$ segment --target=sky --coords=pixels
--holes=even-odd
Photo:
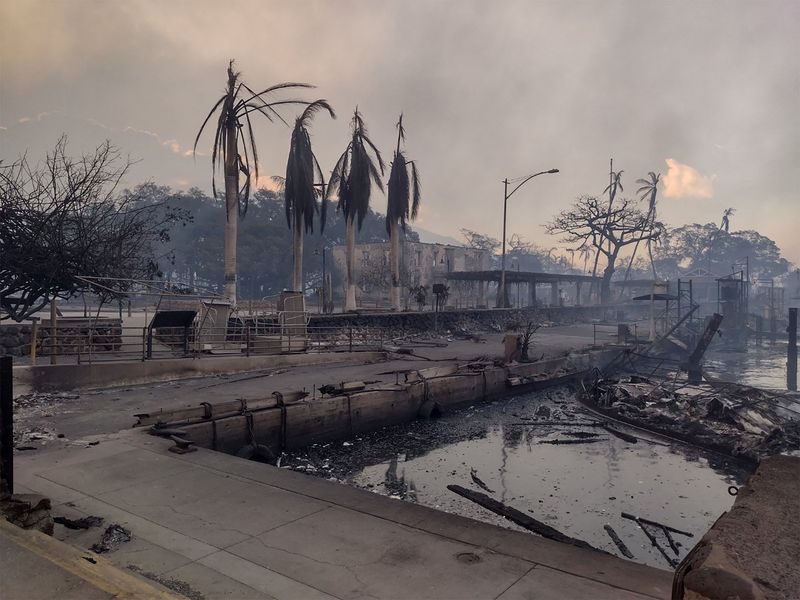
[[[509,200],[509,231],[548,248],[558,244],[542,226],[582,194],[600,195],[608,182],[609,158],[622,173],[623,195],[635,197],[638,180],[651,171],[662,174],[659,215],[671,227],[689,222],[719,222],[724,208],[735,207],[731,229],[756,229],[778,241],[788,259],[800,264],[800,205],[796,183],[800,178],[800,2],[793,0],[606,0],[602,1],[378,0],[208,1],[189,0],[0,0],[0,159],[8,162],[24,152],[38,159],[66,132],[75,154],[109,139],[136,162],[128,184],[150,181],[180,189],[196,186],[211,192],[210,134],[201,138],[195,158],[190,152],[200,123],[224,89],[227,61],[233,57],[247,84],[263,88],[283,80],[316,84],[300,95],[307,100],[326,98],[339,114],[335,121],[319,113],[313,124],[312,142],[323,168],[330,170],[347,143],[350,117],[356,104],[388,162],[395,144],[397,115],[403,111],[409,157],[417,160],[423,187],[420,227],[457,238],[462,227],[501,237],[503,181],[556,167],[561,173],[532,179]],[[281,174],[285,169],[290,129],[262,120],[254,124],[262,175]],[[385,212],[385,197],[377,195],[372,207]]]

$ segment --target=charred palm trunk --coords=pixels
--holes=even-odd
[[[396,220],[391,223],[390,230],[390,239],[391,237],[390,252],[391,279],[390,298],[392,308],[397,311],[401,311],[400,264],[400,227]]]
[[[608,257],[608,262],[603,273],[603,276],[601,284],[601,304],[608,304],[611,300],[611,282],[615,269],[616,253],[615,253]]]
[[[356,310],[355,262],[355,230],[354,215],[350,215],[346,221],[346,286],[345,311],[352,311]]]
[[[237,145],[237,130],[235,122],[231,121],[227,126],[226,150],[224,167],[225,177],[226,223],[225,232],[224,259],[224,291],[225,295],[234,307],[237,301],[237,258],[238,196],[239,177]]]
[[[303,224],[295,219],[293,230],[293,269],[292,290],[298,292],[304,292],[303,279],[303,237],[304,239]]]

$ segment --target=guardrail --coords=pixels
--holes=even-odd
[[[31,364],[48,360],[51,364],[68,363],[95,363],[99,362],[228,356],[242,356],[295,353],[374,350],[380,348],[390,337],[386,329],[363,327],[306,326],[302,324],[261,323],[233,325],[226,327],[131,327],[104,324],[77,329],[73,326],[37,326],[31,341]]]

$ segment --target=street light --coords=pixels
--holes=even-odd
[[[509,193],[508,188],[509,183],[508,178],[504,179],[504,200],[503,223],[502,255],[501,262],[501,277],[497,297],[497,308],[508,308],[508,300],[505,283],[506,279],[505,261],[506,251],[506,229],[507,207],[507,200],[521,187],[533,178],[545,174],[552,174],[559,173],[559,169],[551,169],[549,170],[536,173],[525,178]]]

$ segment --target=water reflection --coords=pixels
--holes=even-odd
[[[719,351],[712,350],[708,353],[704,365],[704,369],[714,376],[725,381],[734,382],[757,387],[786,390],[786,376],[787,342],[781,340],[773,342],[767,341],[759,343],[752,341],[748,343],[746,352]]]
[[[419,421],[402,426],[390,427],[347,442],[314,447],[287,457],[285,464],[306,470],[305,465],[314,465],[318,473],[353,485],[518,530],[515,525],[445,489],[451,483],[478,490],[482,487],[475,478],[495,493],[491,496],[568,534],[618,555],[618,551],[603,528],[610,523],[639,561],[668,569],[668,564],[634,523],[621,517],[623,511],[694,533],[695,539],[678,537],[680,559],[723,511],[730,509],[733,499],[727,492],[728,485],[739,485],[748,474],[733,461],[681,444],[627,443],[594,427],[575,425],[588,420],[577,411],[568,387],[467,408],[434,421]],[[567,440],[590,441],[595,443],[546,444],[540,442]],[[542,419],[541,405],[550,409],[548,419]],[[551,424],[557,421],[569,421],[568,427]]]

